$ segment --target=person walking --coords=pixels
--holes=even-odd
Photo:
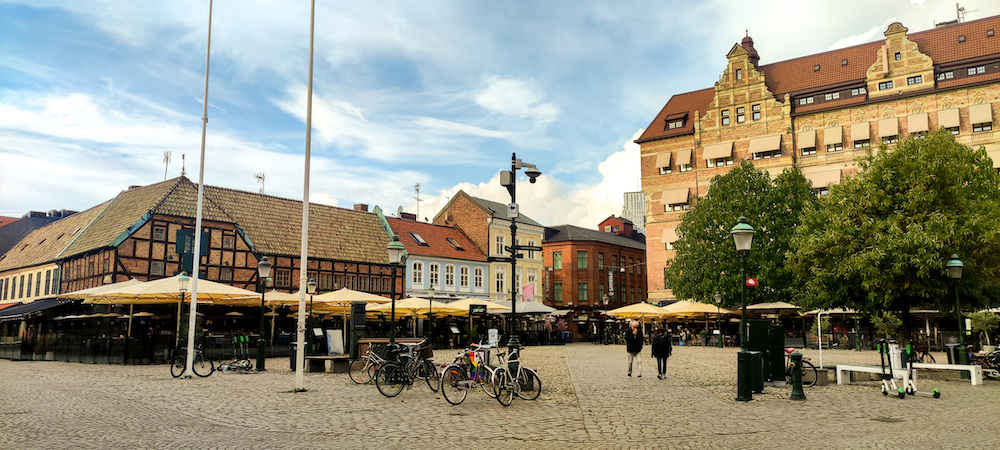
[[[643,336],[637,320],[630,323],[630,329],[625,336],[626,349],[628,354],[628,376],[631,377],[633,370],[633,362],[635,362],[636,368],[638,373],[637,378],[641,379],[642,375],[642,367],[640,354],[643,344]]]
[[[670,337],[664,334],[664,328],[658,328],[653,339],[651,344],[652,350],[652,356],[657,360],[657,365],[658,379],[663,379],[666,377],[667,359],[672,355],[672,346]]]

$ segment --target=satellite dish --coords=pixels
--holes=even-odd
[[[403,207],[401,206],[400,205],[397,209],[397,217],[401,217],[403,212]]]

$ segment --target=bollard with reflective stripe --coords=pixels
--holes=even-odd
[[[792,391],[790,399],[793,400],[806,400],[806,396],[804,394],[802,383],[802,359],[803,355],[796,351],[790,354],[791,364],[790,362],[790,367],[792,378]]]

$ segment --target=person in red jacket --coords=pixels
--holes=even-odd
[[[626,332],[625,340],[628,357],[628,376],[632,377],[633,361],[637,365],[637,378],[641,379],[642,375],[642,367],[640,354],[643,344],[643,337],[641,329],[638,321],[632,321],[630,325],[630,330]]]

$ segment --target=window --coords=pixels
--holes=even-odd
[[[563,302],[563,294],[562,283],[554,283],[553,288],[553,300],[556,302]]]
[[[291,269],[276,269],[275,274],[274,281],[276,286],[283,287],[289,287],[291,284]]]
[[[882,143],[885,144],[894,144],[898,142],[898,135],[895,135],[891,136],[885,136],[881,138]]]
[[[18,298],[23,298],[24,296],[24,286],[25,276],[21,274],[20,278],[20,282],[18,288]]]
[[[454,239],[449,237],[450,238],[446,238],[446,240],[449,244],[453,246],[453,248],[460,251],[464,251],[463,247]]]
[[[814,97],[810,96],[809,97],[805,97],[799,98],[799,104],[802,105],[813,104],[814,102]]]
[[[666,242],[665,245],[665,250],[669,251],[673,251],[674,249],[674,243],[672,242]]]
[[[840,93],[838,92],[834,92],[832,93],[826,93],[824,97],[825,101],[829,101],[839,99],[840,97]]]
[[[816,147],[810,147],[806,148],[802,148],[800,153],[804,156],[809,155],[814,155],[818,152],[817,151]]]
[[[894,57],[894,59],[898,61],[901,60],[901,53],[899,52],[895,52]]]
[[[578,295],[577,300],[580,302],[586,302],[589,300],[588,289],[588,283],[584,282],[579,282],[578,285],[578,292],[577,290]]]
[[[693,168],[691,164],[681,164],[679,165],[678,166],[679,172],[685,172],[693,170]]]
[[[587,269],[588,263],[588,253],[585,251],[577,251],[577,269]]]
[[[223,249],[234,249],[235,247],[235,236],[233,235],[223,235],[223,241],[222,245]]]
[[[851,95],[853,96],[864,95],[867,93],[867,89],[863,87],[861,88],[855,88],[851,90]]]
[[[463,288],[469,288],[469,268],[466,266],[462,266],[460,269],[460,286]]]
[[[843,150],[843,144],[841,143],[837,143],[835,144],[830,144],[826,146],[828,152],[832,152],[841,151]]]
[[[908,77],[907,80],[907,85],[911,85],[918,84],[922,83],[922,77],[923,76],[919,75],[918,76]]]
[[[418,234],[414,232],[408,232],[409,236],[420,246],[428,246],[427,242]]]
[[[973,132],[977,132],[988,131],[992,130],[992,122],[988,122],[986,123],[973,124]],[[952,134],[956,134],[958,133],[954,133]]]
[[[753,154],[753,160],[764,159],[769,159],[773,157],[781,157],[781,150],[779,149],[777,150],[762,152],[758,152]]]
[[[707,168],[719,167],[733,165],[733,159],[730,155],[730,157],[719,158],[706,160]]]
[[[817,188],[818,196],[821,197],[829,195],[829,188],[827,187],[823,187],[818,189]]]
[[[505,274],[502,269],[498,269],[495,281],[496,293],[506,293],[506,283]]]
[[[756,121],[761,119],[761,106],[760,104],[756,104],[751,106],[752,112],[752,120]]]
[[[975,67],[971,67],[967,69],[967,74],[970,76],[981,74],[985,73],[985,66],[979,66]]]
[[[673,129],[682,128],[684,125],[684,120],[682,119],[677,119],[679,120],[674,120],[668,121],[667,125],[668,129]]]
[[[419,261],[415,261],[412,266],[412,284],[422,286],[423,284],[423,263]]]
[[[737,123],[744,123],[745,121],[745,108],[743,107],[738,107],[736,110],[737,114],[736,119],[737,119]]]
[[[44,295],[48,295],[50,294],[51,274],[51,270],[47,270],[46,272],[45,279]]]
[[[561,270],[562,268],[562,263],[561,252],[553,252],[553,266],[554,270]]]
[[[736,76],[736,80],[742,80],[742,69],[736,69],[735,72]]]
[[[220,281],[232,281],[233,277],[233,269],[229,267],[225,267],[220,269]]]
[[[480,267],[477,267],[474,272],[474,285],[477,291],[481,291],[483,287],[484,279],[484,269]]]
[[[320,273],[317,280],[318,285],[318,289],[324,291],[328,291],[333,289],[333,275],[330,273]]]
[[[160,226],[153,226],[153,240],[162,241],[166,240],[166,227]]]
[[[161,261],[155,261],[151,263],[150,274],[152,276],[163,276],[165,273],[165,263]]]
[[[429,263],[429,286],[435,288],[440,287],[440,268],[439,264],[435,263]]]
[[[87,262],[87,276],[94,276],[95,274],[95,265],[93,260]]]
[[[33,274],[28,273],[27,278],[27,289],[28,297],[31,297],[31,293],[32,281]]]
[[[668,166],[664,167],[660,167],[659,170],[659,174],[662,175],[668,174],[672,173],[671,168]]]
[[[445,270],[445,285],[449,287],[454,287],[455,283],[455,267],[452,265],[446,265]]]
[[[725,126],[730,124],[730,120],[729,115],[730,117],[730,111],[728,110],[722,110],[721,113],[722,117],[721,121],[722,120],[721,124]]]
[[[684,211],[689,210],[689,203],[679,203],[677,204],[671,204],[665,205],[664,212],[671,212]]]
[[[505,236],[501,235],[495,236],[495,241],[494,254],[501,255],[505,254]]]
[[[958,38],[959,43],[963,43],[967,40],[966,39],[965,35],[960,35]]]
[[[949,71],[947,72],[939,73],[937,76],[937,80],[941,80],[952,79],[954,78],[954,73],[953,71]]]
[[[604,254],[605,253],[601,252],[598,255],[598,269],[602,271],[605,267],[604,262]]]
[[[885,81],[887,82],[882,82],[878,83],[878,89],[881,90],[891,89],[893,86],[893,82],[891,81]]]
[[[870,143],[870,139],[863,139],[865,140],[860,140],[854,141],[854,148],[858,149],[861,148],[866,148],[871,146]]]
[[[535,250],[528,250],[527,253],[527,259],[534,260],[536,259]],[[530,239],[527,243],[528,247],[532,247],[536,246],[536,245],[535,241],[530,241]]]

